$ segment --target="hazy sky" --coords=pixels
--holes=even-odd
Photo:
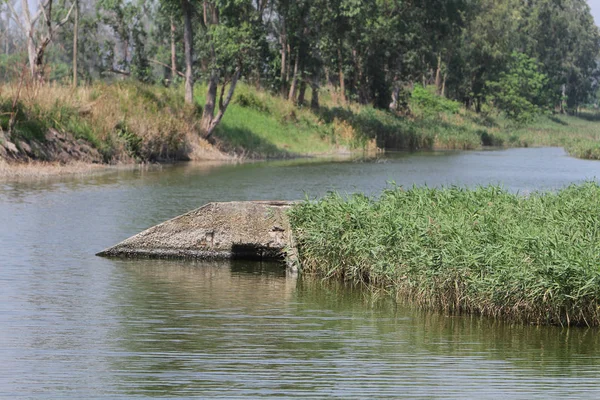
[[[596,24],[596,25],[600,26],[600,0],[588,0],[588,3],[591,8],[591,12],[594,17]]]

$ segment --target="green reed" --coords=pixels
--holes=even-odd
[[[455,313],[473,313],[527,323],[600,326],[600,186],[595,181],[574,185],[554,193],[513,194],[497,187],[481,187],[474,190],[454,187],[441,189],[394,187],[386,190],[377,198],[356,195],[346,198],[334,193],[317,202],[305,202],[293,207],[290,216],[298,246],[302,271],[326,277],[361,282],[394,291],[399,297],[421,307]]]

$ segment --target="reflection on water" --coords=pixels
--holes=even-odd
[[[161,171],[131,171],[85,178],[3,183],[0,190],[0,397],[14,398],[159,397],[212,397],[465,398],[597,398],[600,394],[599,335],[597,329],[563,329],[555,327],[515,326],[477,317],[453,317],[408,309],[360,288],[303,277],[287,276],[280,265],[270,263],[106,260],[92,256],[95,252],[147,227],[212,200],[301,198],[303,189],[317,196],[332,188],[377,193],[390,179],[405,185],[415,183],[471,185],[485,183],[484,176],[517,191],[556,188],[600,174],[600,164],[567,158],[557,148],[515,151],[402,155],[364,162],[284,162],[202,167],[196,164],[168,167]],[[516,174],[525,167],[530,174]]]

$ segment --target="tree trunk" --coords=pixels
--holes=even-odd
[[[172,16],[170,19],[171,36],[170,34],[171,46],[171,78],[172,82],[176,80],[177,75],[176,54],[176,28],[175,24],[174,19]]]
[[[219,77],[218,72],[213,69],[209,79],[207,92],[205,104],[203,111],[201,123],[201,128],[206,138],[212,122],[214,118],[214,112],[216,104],[217,93]]]
[[[298,81],[299,67],[299,62],[300,58],[298,48],[296,51],[294,66],[293,76],[288,97],[288,101],[293,101],[296,97],[296,93]]]
[[[193,50],[192,43],[193,39],[192,26],[192,9],[189,0],[182,0],[182,6],[184,21],[184,44],[186,68],[185,75],[185,101],[188,105],[193,103],[193,89],[194,81],[193,83],[192,58]]]
[[[45,78],[44,75],[44,61],[45,51],[48,45],[51,41],[49,37],[45,37],[35,51],[34,64],[34,69],[35,73],[34,78],[40,83],[44,83]]]
[[[205,139],[210,139],[216,128],[220,122],[233,96],[241,72],[241,68],[238,68],[232,78],[227,96],[224,101],[225,84],[221,86],[221,91],[219,101],[219,110],[215,118],[214,115],[214,102],[212,108],[213,113],[206,115],[206,120],[204,113],[202,121]],[[212,76],[209,86],[214,82],[218,82],[218,76],[216,81]],[[214,93],[213,102],[216,98],[216,85],[214,85]]]
[[[344,106],[346,104],[345,85],[345,78],[343,70],[343,64],[341,48],[341,42],[337,50],[338,56],[338,65],[339,79],[340,87],[341,101]]]
[[[9,39],[10,35],[8,29],[10,25],[10,18],[11,20],[10,12],[11,12],[9,7],[7,7],[5,15],[6,15],[6,20],[5,25],[7,28],[5,36],[5,49],[4,51],[7,56],[9,53]]]
[[[447,76],[447,72],[445,72],[443,76],[442,86],[441,95],[443,97],[447,96],[446,95],[446,86]]]
[[[300,81],[299,93],[298,95],[297,102],[298,106],[303,106],[305,102],[305,95],[307,87],[306,78],[305,74],[300,74],[302,75]]]
[[[566,84],[563,84],[561,90],[562,88],[562,96],[560,102],[560,112],[561,114],[565,114],[566,92]]]
[[[350,93],[358,93],[359,103],[362,104],[366,104],[363,102],[362,77],[362,72],[357,49],[352,49],[353,74],[350,84],[350,86],[348,89]]]
[[[318,77],[314,76],[310,83],[312,95],[310,108],[314,110],[318,110],[320,106],[319,101],[319,84]]]
[[[75,0],[75,7],[74,12],[75,10],[74,20],[73,43],[73,80],[72,84],[75,89],[78,85],[78,67],[77,63],[78,49],[78,36],[79,14],[79,0]]]
[[[398,103],[400,91],[400,87],[396,85],[395,85],[392,91],[391,96],[392,100],[388,107],[391,111],[397,111],[399,106]]]
[[[48,0],[43,4],[39,4],[35,17],[32,18],[29,11],[29,5],[28,0],[22,0],[21,6],[23,11],[24,19],[18,23],[25,31],[27,39],[27,49],[30,71],[33,79],[43,83],[44,79],[44,71],[43,71],[45,51],[47,47],[52,40],[53,34],[56,28],[60,28],[67,22],[76,3],[73,3],[66,16],[53,27],[52,11],[53,1]],[[46,34],[38,45],[34,39],[34,35],[36,31],[36,23],[38,19],[43,14],[45,19],[46,27],[44,34]],[[17,13],[13,8],[12,3],[8,2],[8,5],[11,9],[11,11],[16,17]]]
[[[281,96],[285,98],[287,95],[287,84],[285,72],[286,72],[287,54],[287,36],[285,28],[285,21],[282,21],[282,31],[280,35],[281,53],[281,69],[280,73],[281,87]]]
[[[436,94],[441,95],[442,91],[441,72],[441,54],[438,54],[437,61],[437,67],[435,77]]]
[[[287,62],[285,70],[285,80],[288,85],[290,81],[291,57],[291,48],[289,43],[287,43]]]
[[[29,35],[33,35],[33,31],[28,34],[27,42],[27,46],[28,58],[31,76],[33,79],[37,75],[36,68],[35,60],[36,56],[36,50],[35,45],[33,41],[33,38]]]

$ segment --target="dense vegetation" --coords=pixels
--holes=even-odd
[[[411,111],[410,115],[401,117],[375,107],[352,104],[342,107],[337,104],[328,90],[322,90],[320,109],[300,108],[272,94],[241,83],[233,97],[229,112],[217,128],[215,138],[222,151],[249,158],[286,157],[354,151],[374,152],[378,148],[417,150],[442,149],[475,149],[483,145],[511,147],[544,146],[563,146],[572,155],[582,158],[600,159],[600,131],[596,128],[600,114],[594,111],[583,111],[577,116],[561,115],[541,116],[529,124],[519,125],[497,113],[480,114],[465,109],[455,102],[436,96],[432,87],[425,89],[417,86],[407,106]],[[176,88],[125,81],[111,84],[97,83],[72,89],[59,84],[22,88],[20,101],[14,102],[17,85],[4,85],[0,94],[0,127],[7,132],[13,111],[15,115],[11,138],[17,148],[28,150],[23,156],[41,160],[58,160],[45,152],[53,145],[46,140],[48,130],[53,130],[77,142],[83,140],[99,152],[95,159],[83,158],[84,162],[105,162],[158,161],[224,158],[209,143],[199,138],[200,130],[198,120],[201,114],[200,106],[186,106],[182,92]],[[56,149],[57,155],[71,150],[69,145]],[[203,103],[202,91],[197,91],[196,102]],[[78,160],[74,156],[66,160]]]
[[[599,35],[585,0],[366,0],[204,0],[199,2],[166,0],[44,0],[40,5],[10,0],[1,5],[0,24],[4,34],[1,40],[0,75],[6,81],[18,79],[26,62],[32,79],[41,82],[52,80],[73,84],[130,77],[148,83],[175,84],[184,83],[187,103],[193,102],[194,82],[206,82],[201,122],[204,135],[210,137],[228,107],[238,81],[242,80],[300,104],[319,106],[318,89],[333,87],[340,105],[354,102],[402,112],[415,85],[434,85],[437,94],[453,99],[479,112],[492,105],[501,109],[511,118],[522,121],[543,110],[576,111],[579,106],[594,100],[599,44]],[[309,87],[312,95],[309,103],[307,94]]]
[[[468,312],[530,323],[573,325],[600,325],[599,299],[600,295],[600,215],[596,207],[600,199],[600,186],[595,182],[566,188],[556,193],[536,193],[525,196],[512,194],[496,187],[484,187],[473,190],[457,188],[434,189],[424,188],[403,189],[395,187],[384,191],[378,199],[357,195],[346,198],[333,194],[319,201],[302,203],[292,210],[291,217],[303,271],[310,273],[383,287],[418,306],[454,313]]]
[[[562,129],[562,139],[521,129],[541,114],[580,114],[582,105],[596,105],[597,78],[600,37],[585,0],[368,0],[204,0],[198,3],[187,0],[45,0],[39,4],[10,0],[0,5],[0,65],[2,124],[0,135],[0,156],[19,147],[30,148],[34,139],[42,142],[50,127],[89,141],[100,150],[105,161],[118,161],[128,157],[141,160],[185,159],[191,146],[207,146],[206,141],[227,151],[254,156],[283,156],[358,148],[473,148],[483,145],[563,145],[575,156],[599,158],[596,135]],[[80,102],[95,109],[87,115]],[[101,92],[98,103],[92,98]]]

